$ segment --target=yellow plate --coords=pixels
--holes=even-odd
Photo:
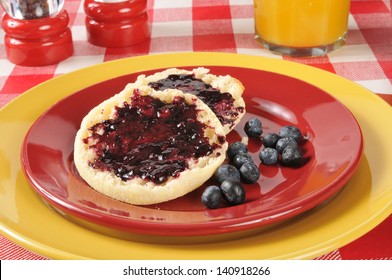
[[[325,71],[308,66],[286,61],[245,55],[214,53],[180,53],[160,55],[143,56],[108,62],[66,74],[46,82],[26,92],[0,110],[0,203],[0,232],[13,241],[28,249],[46,257],[56,259],[253,259],[307,259],[316,257],[347,244],[374,228],[392,212],[392,147],[389,140],[392,136],[392,108],[378,97],[359,85]],[[323,207],[281,226],[256,235],[231,241],[210,244],[182,245],[167,245],[140,243],[118,239],[93,232],[70,222],[44,205],[32,190],[23,174],[20,164],[20,149],[24,136],[34,120],[53,104],[62,98],[84,88],[104,80],[127,74],[152,69],[196,65],[237,66],[270,71],[297,78],[314,85],[330,93],[348,107],[355,116],[362,129],[365,147],[364,154],[358,171],[338,196]]]

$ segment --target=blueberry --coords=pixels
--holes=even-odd
[[[247,153],[241,153],[243,152],[239,153],[233,158],[232,163],[237,169],[241,169],[240,168],[245,162],[250,161],[254,162],[253,161],[252,157]]]
[[[258,119],[254,117],[252,118],[250,118],[245,124],[244,130],[247,135],[252,138],[256,138],[261,136],[263,132],[262,127],[261,121]]]
[[[276,146],[276,144],[280,138],[281,138],[279,134],[275,133],[269,133],[264,136],[262,141],[264,146],[264,147],[268,147],[275,148]]]
[[[247,153],[248,151],[248,150],[245,144],[239,141],[235,142],[232,142],[234,143],[230,144],[227,151],[228,155],[229,158],[232,159],[234,158],[234,156],[241,152]]]
[[[202,194],[201,199],[203,204],[209,208],[214,209],[219,207],[221,203],[222,199],[223,196],[222,191],[218,186],[212,185],[206,188]]]
[[[223,198],[231,205],[237,205],[243,203],[245,200],[245,190],[240,182],[238,181],[224,180],[226,181],[223,181],[220,187],[222,191],[223,195]]]
[[[230,180],[239,181],[240,179],[240,174],[238,170],[235,166],[228,164],[222,164],[216,171],[214,175],[215,179],[220,183],[221,183],[225,180]]]
[[[283,150],[281,160],[283,165],[290,166],[297,166],[301,163],[302,159],[302,152],[299,146],[295,146],[289,145]]]
[[[276,144],[276,150],[280,153],[282,153],[284,149],[288,146],[298,146],[297,143],[294,138],[288,137],[283,137],[278,140]]]
[[[257,166],[252,162],[248,161],[249,162],[245,162],[241,167],[239,171],[241,176],[242,181],[245,183],[251,184],[256,182],[259,178],[260,176],[260,172]]]
[[[290,137],[294,138],[295,141],[298,142],[302,139],[302,135],[300,129],[296,127],[291,125],[287,125],[280,128],[279,135],[282,137]]]
[[[259,153],[259,157],[262,163],[266,165],[272,165],[277,163],[278,159],[278,153],[276,149],[270,147],[266,147]]]

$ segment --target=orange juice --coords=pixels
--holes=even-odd
[[[254,0],[255,25],[256,39],[265,43],[292,48],[308,48],[332,45],[342,40],[345,40],[347,30],[350,0]]]

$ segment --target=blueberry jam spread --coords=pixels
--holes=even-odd
[[[234,107],[234,99],[230,93],[222,93],[217,89],[206,83],[200,79],[195,78],[193,74],[170,74],[167,78],[154,82],[149,83],[149,85],[156,90],[173,89],[177,89],[187,93],[195,94],[200,99],[216,114],[222,125],[229,125],[231,128],[234,124],[233,118],[237,117],[239,113],[244,111],[244,107]]]
[[[210,154],[226,140],[223,136],[219,138],[220,143],[211,145],[208,138],[204,136],[204,130],[207,126],[196,119],[198,111],[195,105],[189,104],[181,97],[175,97],[172,103],[168,104],[150,96],[142,96],[135,90],[132,100],[131,105],[125,102],[122,107],[115,107],[115,117],[97,124],[90,128],[91,136],[84,139],[84,143],[94,150],[97,156],[90,164],[95,169],[112,172],[124,181],[137,177],[159,184],[166,182],[171,177],[176,177],[188,167],[190,157],[196,159]]]

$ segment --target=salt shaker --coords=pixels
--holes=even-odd
[[[137,44],[142,42],[150,37],[150,29],[148,21],[148,16],[146,10],[147,0],[84,0],[84,10],[86,14],[85,22],[87,33],[87,40],[92,44],[104,47],[125,47]]]
[[[63,10],[64,0],[1,0],[2,5],[6,13],[3,17],[2,22],[2,26],[5,33],[4,39],[7,58],[12,62],[18,65],[29,66],[41,66],[53,64],[63,60],[72,55],[74,51],[71,32],[68,26],[69,18],[67,11]]]

